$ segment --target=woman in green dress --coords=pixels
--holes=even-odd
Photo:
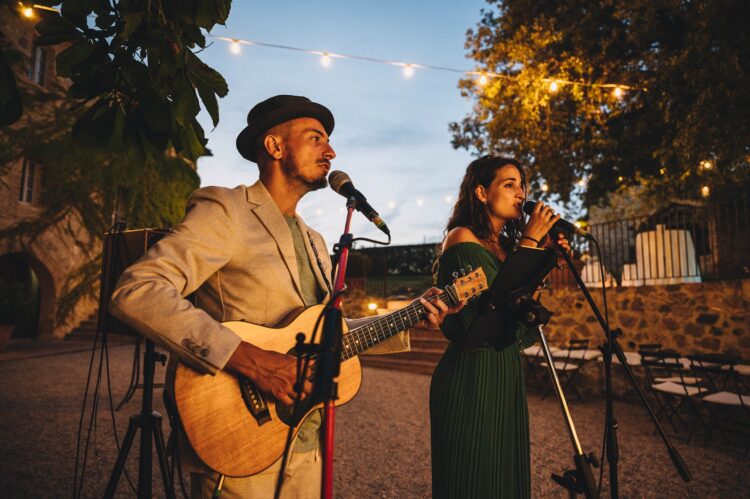
[[[475,302],[467,305],[457,314],[447,317],[440,328],[451,342],[433,374],[430,391],[433,497],[438,498],[519,498],[530,497],[530,453],[527,406],[520,351],[535,341],[531,331],[514,325],[516,341],[499,350],[493,347],[466,349],[461,342],[471,330],[479,305]],[[538,202],[528,222],[524,223],[521,207],[525,199],[525,176],[521,166],[515,159],[486,156],[472,162],[467,169],[449,222],[438,261],[437,280],[440,287],[451,283],[453,273],[469,267],[483,267],[489,283],[493,281],[507,255],[518,246],[538,247],[559,217],[546,205]],[[561,236],[558,242],[568,247],[567,241]]]

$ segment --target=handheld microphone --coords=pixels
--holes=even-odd
[[[570,222],[560,218],[552,227],[551,231],[558,232],[572,232],[583,237],[590,238],[590,234],[586,231]],[[526,201],[523,206],[523,211],[530,216],[533,212],[537,202],[535,201]]]
[[[335,170],[330,173],[328,179],[330,185],[333,190],[348,199],[351,198],[355,201],[355,208],[378,227],[382,231],[390,237],[390,230],[378,214],[367,201],[366,197],[354,187],[350,178],[344,171]]]

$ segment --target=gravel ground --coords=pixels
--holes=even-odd
[[[68,497],[72,495],[76,450],[76,436],[90,356],[81,345],[67,344],[51,348],[40,345],[36,356],[32,347],[22,353],[0,353],[0,497]],[[429,376],[366,368],[361,394],[337,412],[335,485],[336,497],[430,497],[430,465],[428,399]],[[636,404],[618,403],[616,409],[619,425],[621,497],[747,497],[750,465],[735,452],[675,442],[695,477],[688,485],[680,480],[643,409]],[[535,394],[529,395],[532,451],[532,489],[534,497],[567,497],[563,490],[550,479],[550,475],[572,467],[572,450],[556,400],[550,397],[543,401]],[[95,443],[87,460],[84,497],[101,497],[117,454],[114,443],[108,400],[102,397],[92,438]],[[591,398],[588,403],[571,403],[571,411],[585,452],[600,453],[604,401]],[[114,402],[119,402],[129,382],[133,348],[125,344],[110,347],[110,366]],[[137,397],[114,416],[121,439],[131,415],[139,411],[140,401]],[[136,481],[138,444],[136,440],[127,467],[130,478]],[[123,476],[118,489],[118,497],[134,497]],[[158,468],[154,471],[155,496],[162,496]],[[164,414],[159,389],[155,393],[155,409]],[[163,378],[164,368],[157,368],[157,381]]]

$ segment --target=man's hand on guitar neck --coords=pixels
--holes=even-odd
[[[441,300],[436,297],[444,292],[436,287],[432,287],[417,299],[424,307],[426,311],[425,317],[414,326],[421,329],[438,330],[445,319],[447,315],[456,313],[462,309],[465,303],[461,302],[457,306],[450,308]]]
[[[292,404],[296,395],[295,387],[297,368],[297,361],[296,357],[262,349],[243,341],[238,347],[230,358],[225,368],[245,376],[254,382],[259,390],[272,396],[281,403],[288,405]],[[309,380],[309,371],[303,389],[303,398],[312,392],[312,384]]]

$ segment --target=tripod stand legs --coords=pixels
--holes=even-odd
[[[107,486],[104,497],[113,498],[120,477],[124,469],[125,463],[137,431],[141,430],[141,444],[139,464],[138,489],[138,498],[146,498],[152,496],[151,484],[152,480],[152,441],[155,445],[166,498],[174,498],[173,481],[167,465],[166,454],[161,423],[162,419],[161,415],[155,411],[146,416],[139,414],[132,416],[129,421],[129,425],[113,471]]]
[[[129,421],[129,425],[113,471],[110,477],[104,496],[108,499],[113,497],[120,477],[122,473],[137,430],[141,430],[138,482],[138,499],[152,498],[152,443],[156,444],[156,449],[165,495],[170,499],[175,497],[172,478],[167,465],[166,454],[162,429],[162,416],[157,412],[152,410],[153,381],[155,362],[165,362],[166,356],[155,351],[153,342],[147,339],[144,355],[144,372],[143,399],[141,412],[131,417]]]

